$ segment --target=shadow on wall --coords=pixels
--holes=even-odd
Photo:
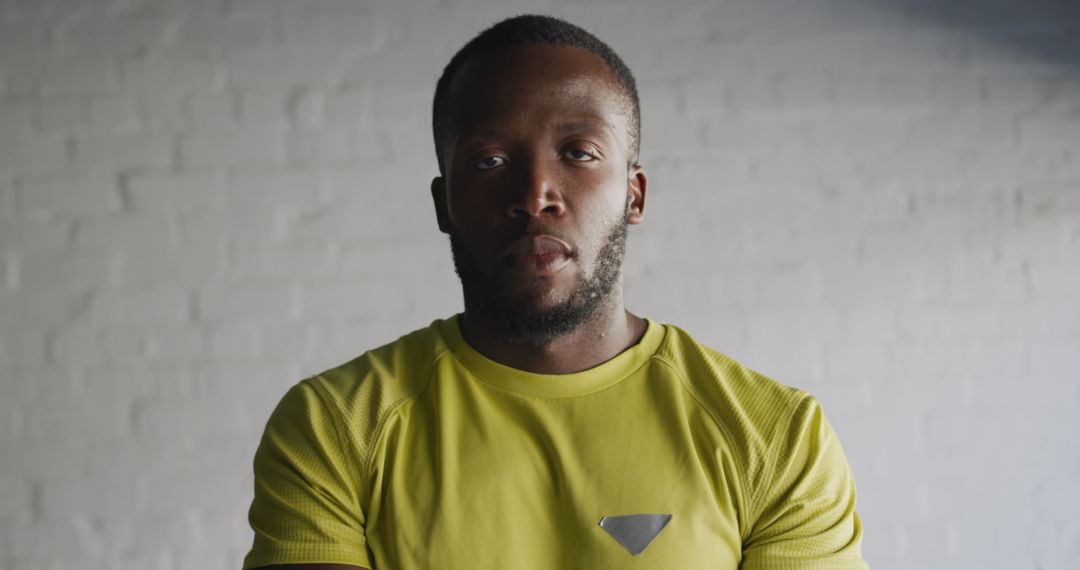
[[[914,25],[932,24],[973,34],[986,40],[1037,57],[1042,61],[1080,70],[1080,0],[907,0],[902,2],[888,1],[889,9],[902,10],[905,20]]]

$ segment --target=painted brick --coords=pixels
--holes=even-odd
[[[74,165],[83,168],[106,171],[169,167],[174,163],[174,139],[170,134],[140,133],[138,134],[97,134],[76,137],[74,149]]]
[[[196,442],[207,444],[211,442],[217,437],[232,435],[244,431],[242,407],[239,401],[230,401],[219,398],[194,401],[178,401],[174,399],[167,401],[150,400],[141,402],[133,408],[131,415],[132,426],[136,437],[145,441],[155,441],[174,433],[176,425],[186,425],[184,437]],[[214,492],[208,489],[206,497]]]
[[[289,94],[286,90],[247,90],[242,92],[239,98],[239,118],[244,124],[260,126],[279,126],[289,124],[288,108]]]
[[[23,286],[17,291],[0,290],[0,318],[6,327],[24,327],[38,325],[56,325],[71,321],[78,315],[85,302],[83,295],[68,294],[55,290],[45,290],[27,286]]]
[[[34,174],[16,181],[16,204],[20,210],[30,213],[55,213],[68,215],[108,213],[119,210],[121,206],[120,195],[116,178],[107,174],[69,171],[64,173],[44,174]]]
[[[8,219],[12,218],[16,210],[15,199],[14,181],[10,178],[0,175],[0,215]],[[4,242],[0,240],[0,246]]]
[[[231,285],[215,285],[206,287],[198,293],[198,317],[200,321],[213,322],[252,320],[263,321],[276,321],[293,317],[296,313],[295,293],[292,287],[285,285],[256,285],[235,284]]]
[[[115,255],[106,251],[91,249],[43,251],[26,254],[18,257],[18,276],[15,289],[29,288],[51,290],[76,291],[114,282],[118,267],[118,260]]]
[[[326,116],[328,124],[340,123],[361,125],[374,119],[375,94],[369,89],[343,89],[332,91],[328,94],[325,101]]]
[[[6,559],[11,561],[15,567],[44,569],[65,567],[65,559],[68,564],[86,563],[92,566],[95,559],[102,565],[104,561],[100,557],[101,546],[100,542],[104,537],[93,531],[87,533],[92,527],[86,518],[69,517],[59,520],[37,521],[15,526],[5,542]]]
[[[373,280],[369,279],[362,282],[306,285],[301,291],[302,297],[302,314],[304,318],[312,320],[362,318],[376,318],[390,316],[403,316],[408,313],[408,300],[396,292],[400,290],[395,282],[388,280]]]
[[[122,213],[102,216],[84,217],[76,220],[73,241],[78,247],[93,248],[113,248],[125,249],[132,245],[142,248],[156,247],[165,248],[175,245],[176,239],[170,218],[164,213],[146,213],[139,215]]]
[[[92,322],[104,325],[164,325],[184,323],[189,321],[192,315],[191,294],[180,287],[162,285],[155,287],[134,287],[119,289],[104,289],[92,296],[89,303],[88,316]]]
[[[13,100],[0,100],[0,132],[10,133],[17,132],[28,132],[33,130],[35,124],[36,108],[33,100],[29,99],[15,99]]]
[[[32,485],[27,479],[15,476],[13,473],[0,476],[0,482],[7,491],[0,498],[0,520],[14,520],[18,515],[32,510]]]
[[[162,47],[162,53],[171,56],[194,58],[215,58],[227,53],[238,51],[256,50],[273,44],[277,35],[276,31],[277,23],[272,17],[265,13],[239,17],[232,13],[232,6],[215,3],[211,3],[212,9],[202,13],[190,12],[187,17],[174,21],[178,40],[169,45]]]
[[[88,126],[95,130],[110,132],[137,132],[140,126],[140,122],[138,107],[134,97],[123,95],[92,97],[87,106],[87,116]]]
[[[261,50],[249,50],[230,52],[225,55],[225,69],[227,76],[227,85],[237,88],[260,89],[289,88],[305,85],[326,85],[331,84],[348,62],[350,55],[348,50],[334,50],[324,44],[324,53],[312,53],[320,44],[313,44],[309,46],[283,46],[274,44]]]
[[[327,279],[343,275],[341,268],[336,262],[330,249],[326,245],[292,244],[282,244],[269,247],[257,245],[237,244],[229,253],[228,276],[233,280],[240,282],[292,282]]]
[[[200,362],[206,359],[208,352],[208,346],[207,335],[201,327],[191,326],[175,326],[166,328],[157,328],[146,334],[147,357],[155,362],[178,363]]]
[[[169,32],[170,24],[168,19],[151,17],[132,11],[96,11],[78,20],[78,25],[61,28],[58,40],[60,50],[69,54],[108,60],[122,60],[130,58],[138,58],[142,61],[142,54],[151,53]]]
[[[0,254],[0,289],[14,290],[17,286],[19,271],[17,264],[20,259],[13,254],[8,253],[6,254]]]
[[[54,59],[43,65],[34,67],[30,75],[32,81],[45,95],[66,96],[100,95],[111,91],[117,87],[118,75],[115,63],[105,58],[96,58],[73,55],[67,58]]]
[[[141,212],[162,211],[166,212],[175,211],[195,212],[219,208],[224,205],[224,177],[214,172],[185,171],[180,173],[168,172],[156,172],[134,173],[121,179],[125,194],[134,211]]]
[[[1073,256],[1071,260],[1061,264],[1049,263],[1032,263],[1028,270],[1027,276],[1030,281],[1032,293],[1036,298],[1066,300],[1075,298],[1076,291],[1080,289],[1080,273],[1077,269],[1077,260],[1080,260],[1080,254]]]
[[[36,321],[31,318],[24,318],[23,324],[17,335],[13,332],[4,335],[2,352],[0,352],[0,368],[8,368],[3,374],[10,374],[15,370],[23,369],[28,370],[43,366],[54,358],[49,347],[54,337],[49,323]],[[18,404],[23,402],[23,398],[12,398],[12,402]],[[9,376],[12,381],[15,379]]]
[[[201,167],[267,166],[279,163],[284,157],[282,132],[278,129],[259,127],[240,130],[202,131],[181,138],[181,160],[185,168]]]
[[[308,208],[288,220],[289,234],[298,240],[336,242],[351,244],[361,242],[368,243],[377,242],[416,223],[416,210],[400,202],[387,204],[388,208],[380,212],[380,216],[375,216],[367,200],[354,198],[349,200],[343,200],[333,206],[319,206]]]
[[[184,92],[221,86],[224,81],[224,74],[215,64],[204,60],[176,58],[152,57],[124,62],[122,73],[122,84],[126,92],[140,93],[166,90]]]
[[[184,106],[186,113],[187,124],[200,128],[213,128],[230,127],[234,125],[237,118],[237,105],[235,93],[225,91],[206,91],[201,90],[187,94],[184,100]]]
[[[161,91],[159,92],[146,92],[133,95],[137,109],[140,132],[151,130],[159,132],[181,132],[190,127],[191,122],[185,102],[186,96],[182,91]]]
[[[254,325],[245,324],[224,323],[208,327],[207,338],[211,360],[218,362],[256,362],[260,356],[259,343],[260,328]]]
[[[21,174],[26,173],[34,173],[60,170],[69,165],[68,141],[65,136],[53,133],[21,133],[17,132],[5,133],[0,139],[0,171],[5,170],[17,171]]]
[[[318,172],[314,170],[284,169],[263,169],[245,170],[235,169],[228,178],[226,200],[228,207],[235,209],[286,209],[312,205],[319,203],[320,183]]]
[[[12,14],[10,19],[6,18],[0,26],[0,53],[9,54],[18,54],[25,57],[32,53],[40,54],[49,53],[52,49],[51,33],[53,28],[49,21],[29,21],[19,18],[18,14]],[[6,17],[11,10],[10,8],[4,12]],[[16,58],[12,57],[8,60],[14,63]]]
[[[117,281],[127,286],[153,286],[165,283],[175,285],[188,285],[193,286],[222,277],[226,271],[227,262],[226,253],[223,247],[206,247],[188,244],[182,246],[165,248],[156,246],[146,247],[145,243],[127,243],[119,247],[117,253],[119,267]]]
[[[121,326],[102,327],[89,323],[70,324],[59,331],[52,338],[51,353],[58,362],[77,362],[90,366],[106,363],[130,363],[146,359],[147,349],[146,330],[137,327]]]
[[[181,210],[176,212],[177,225],[180,242],[184,249],[196,248],[209,254],[223,248],[225,244],[232,242],[262,242],[280,240],[286,232],[286,218],[280,211],[272,208],[243,208],[234,210],[187,211]]]
[[[291,122],[303,127],[319,127],[325,123],[325,116],[326,98],[324,93],[318,90],[301,88],[292,92],[287,102],[287,108]]]
[[[37,115],[36,127],[40,130],[47,131],[62,131],[83,130],[87,123],[87,112],[85,99],[77,97],[69,97],[65,98],[54,98],[46,99],[40,102]]]
[[[9,251],[29,251],[58,249],[69,242],[69,236],[71,232],[71,223],[35,216],[9,216],[0,216],[0,248]]]
[[[329,126],[318,128],[292,130],[286,139],[289,163],[297,165],[330,165],[381,164],[389,158],[387,146],[376,133],[346,124],[339,126]]]
[[[77,474],[70,474],[65,478],[41,486],[40,494],[41,514],[48,519],[58,519],[75,516],[82,516],[115,520],[122,518],[131,507],[138,505],[137,488],[123,478],[101,478],[107,482],[97,486],[94,493],[87,493],[80,489],[78,482],[81,476]]]

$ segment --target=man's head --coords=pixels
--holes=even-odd
[[[605,43],[584,29],[557,18],[537,15],[523,15],[499,22],[480,33],[457,52],[446,66],[436,85],[433,107],[433,128],[436,155],[441,173],[445,174],[444,147],[452,127],[449,95],[450,85],[464,65],[478,55],[506,52],[510,49],[534,45],[577,47],[591,52],[603,60],[616,81],[625,98],[632,162],[637,163],[640,139],[640,104],[634,76],[622,59]]]
[[[528,16],[502,22],[474,39],[451,61],[437,88],[434,121],[441,175],[431,185],[440,229],[450,236],[455,265],[463,285],[467,314],[485,317],[500,330],[504,339],[524,344],[541,345],[574,330],[604,307],[621,306],[621,274],[627,224],[638,223],[643,216],[646,185],[645,173],[637,164],[637,100],[609,62],[617,56],[586,32],[558,20]],[[561,41],[564,37],[592,39],[587,47]],[[608,56],[599,55],[594,44],[602,45]],[[632,90],[633,80],[627,69],[624,74]]]

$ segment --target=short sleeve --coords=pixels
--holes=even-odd
[[[364,516],[358,496],[360,474],[355,452],[345,445],[335,412],[326,405],[312,382],[304,381],[289,390],[271,415],[255,455],[254,464],[254,498],[249,511],[249,521],[254,533],[253,547],[244,559],[244,569],[276,564],[303,563],[342,563],[371,568],[365,537]]]
[[[816,400],[805,393],[792,410],[787,427],[779,431],[769,450],[762,485],[752,491],[752,527],[750,537],[744,542],[742,570],[812,570],[862,570],[868,567],[861,554],[862,527],[855,509],[856,497],[854,479],[839,441]]]

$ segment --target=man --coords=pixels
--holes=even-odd
[[[525,16],[500,22],[471,41],[448,64],[436,88],[433,126],[440,174],[431,185],[439,229],[448,235],[466,306],[464,311],[293,386],[273,413],[255,458],[255,496],[249,516],[256,538],[244,566],[335,569],[374,568],[863,568],[853,478],[839,444],[815,399],[800,391],[782,386],[695,342],[685,331],[635,316],[623,306],[621,276],[627,226],[642,221],[648,184],[638,160],[639,102],[632,74],[610,48],[580,28],[552,18]]]

